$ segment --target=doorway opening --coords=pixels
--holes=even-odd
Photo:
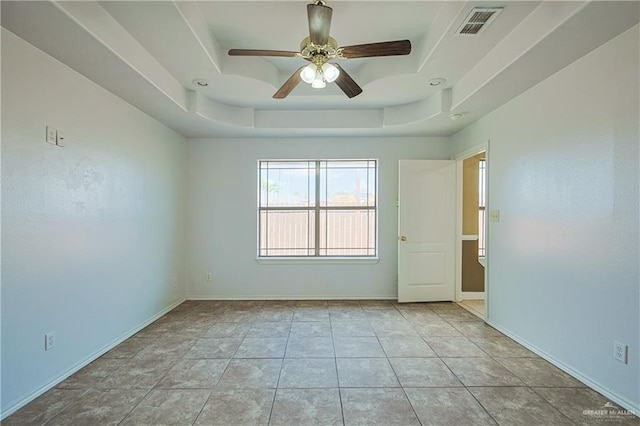
[[[487,232],[486,220],[487,192],[487,145],[477,147],[464,153],[457,158],[458,184],[458,201],[457,205],[458,219],[458,232],[456,246],[457,255],[456,292],[456,300],[461,306],[480,318],[485,319],[486,315],[486,280],[487,252],[486,248]]]

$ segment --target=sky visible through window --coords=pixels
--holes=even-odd
[[[321,206],[344,205],[360,205],[371,206],[375,205],[375,165],[373,161],[359,161],[355,162],[339,161],[321,162],[319,169],[319,179],[320,187],[319,198]],[[262,162],[261,167],[261,206],[275,207],[280,206],[315,206],[316,200],[316,161],[306,162]]]

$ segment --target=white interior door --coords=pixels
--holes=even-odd
[[[399,216],[398,302],[436,301],[453,301],[455,294],[455,270],[456,170],[455,161],[439,160],[399,160]]]

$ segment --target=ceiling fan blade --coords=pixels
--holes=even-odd
[[[298,52],[292,51],[270,50],[248,49],[231,49],[228,51],[228,55],[233,56],[265,56],[288,57],[296,57],[298,54]]]
[[[400,40],[396,41],[393,41],[355,45],[342,47],[342,56],[347,59],[356,58],[390,56],[401,55],[408,55],[411,51],[411,42],[408,40]]]
[[[318,4],[308,4],[307,7],[310,39],[313,44],[320,45],[328,44],[332,14],[332,8]]]
[[[351,77],[339,64],[333,64],[339,69],[340,73],[338,77],[335,82],[346,95],[350,98],[352,98],[362,93],[362,89]]]
[[[301,81],[300,72],[306,65],[301,67],[293,73],[291,77],[283,84],[273,96],[274,99],[282,99],[288,96],[291,92]]]

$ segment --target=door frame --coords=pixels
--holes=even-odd
[[[490,201],[489,187],[490,163],[489,152],[490,139],[485,142],[474,146],[450,158],[456,161],[456,232],[455,259],[455,298],[456,302],[462,301],[462,242],[463,238],[462,229],[463,171],[463,161],[484,151],[487,164],[486,189],[485,187],[486,200],[485,209],[489,213]],[[489,245],[488,222],[485,227],[486,246],[484,271],[485,285],[484,297],[485,303],[485,321],[489,316],[489,303],[490,287],[488,279],[489,261]]]

